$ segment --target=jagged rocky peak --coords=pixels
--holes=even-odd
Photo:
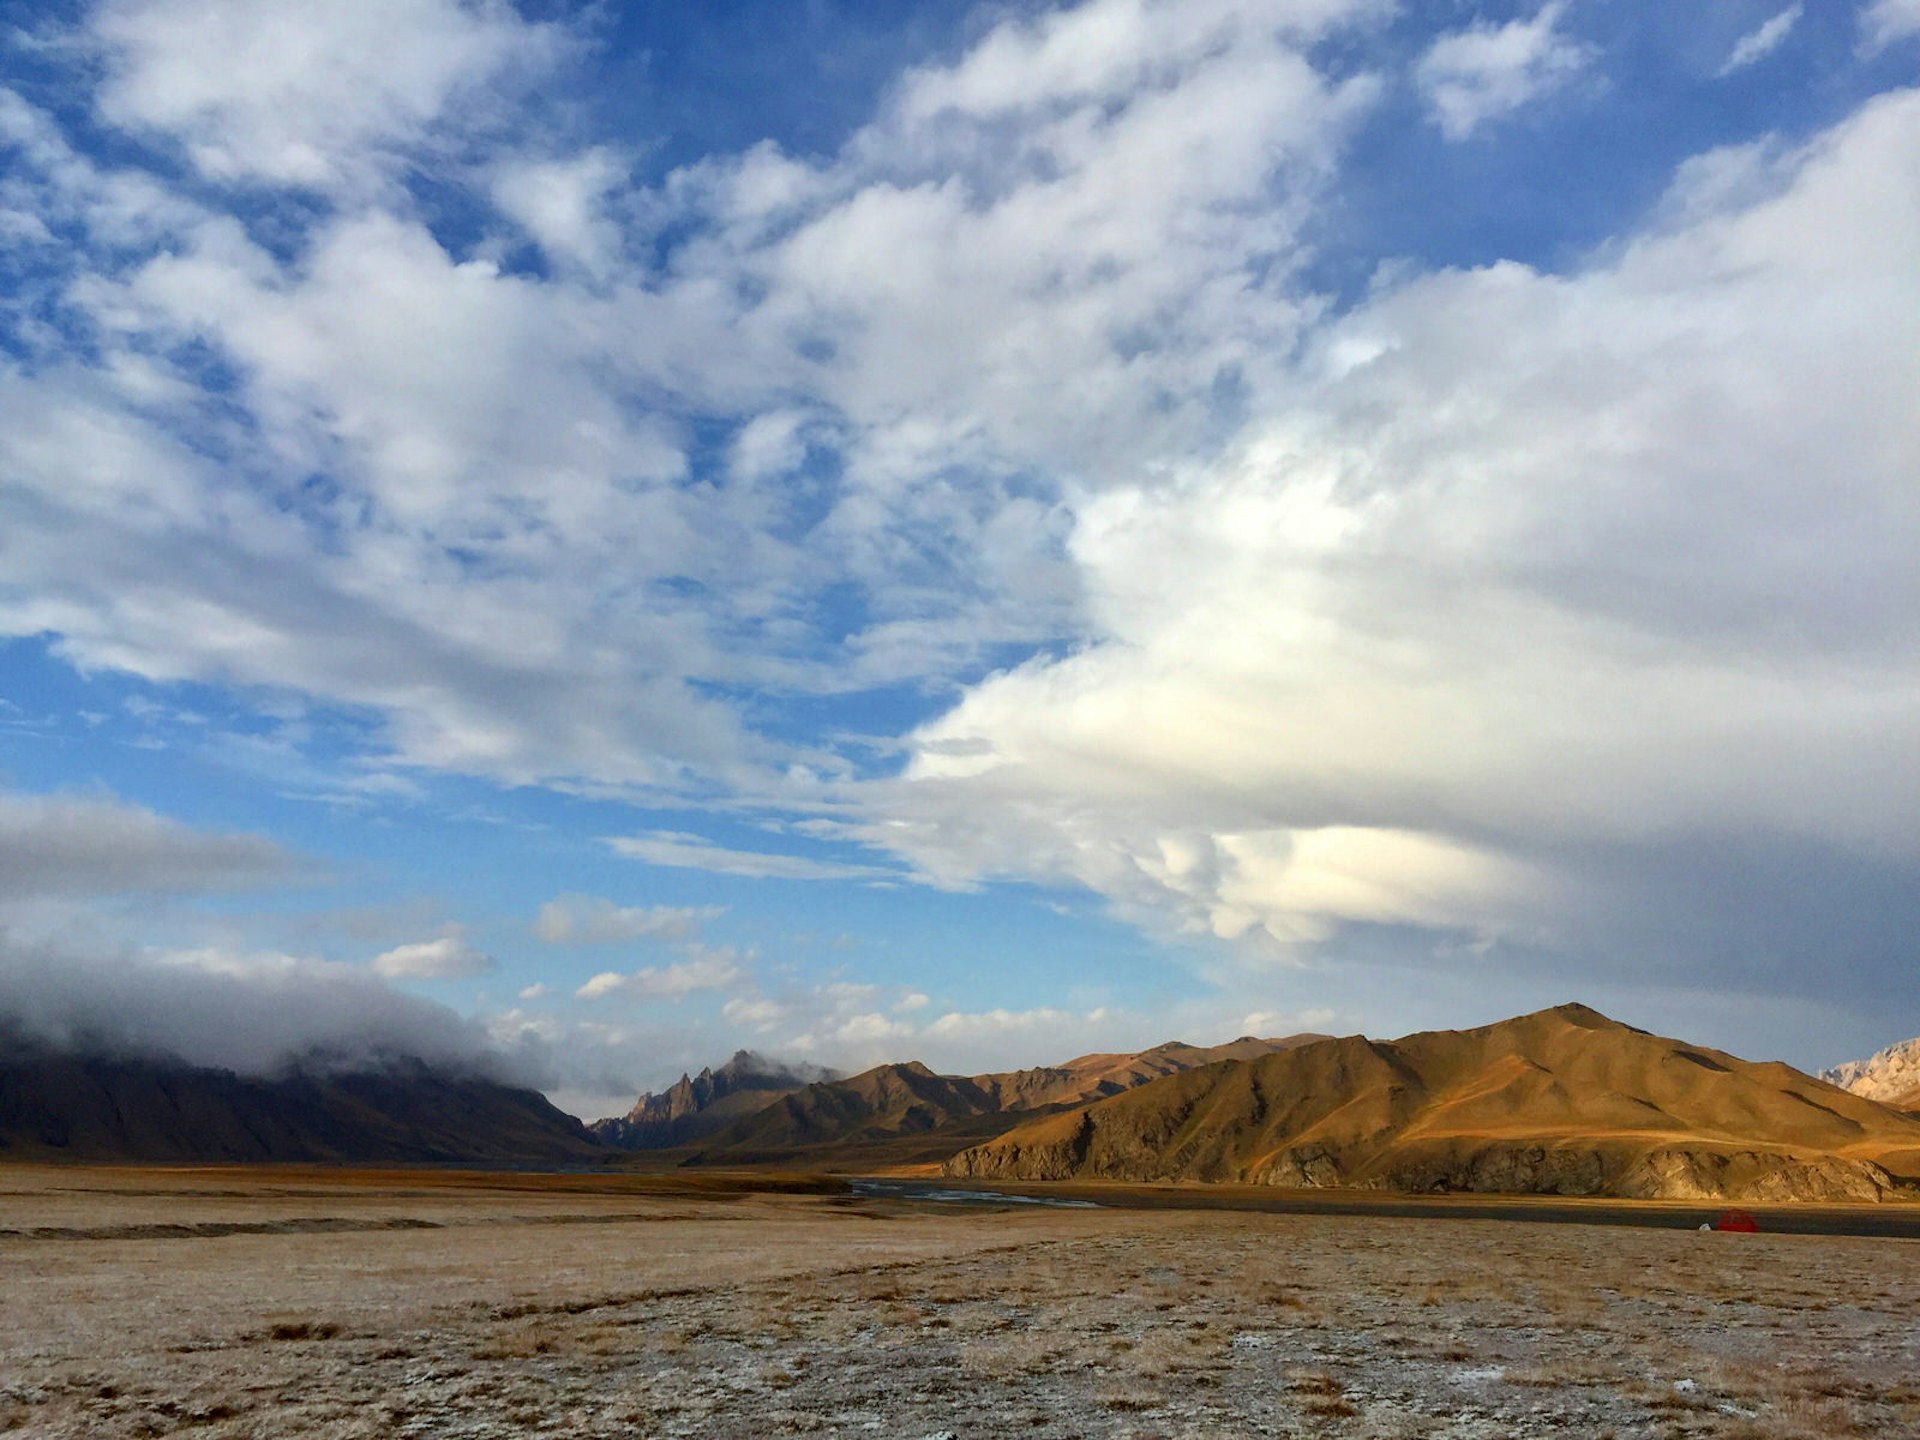
[[[719,1067],[705,1067],[696,1075],[685,1073],[665,1090],[641,1095],[626,1116],[596,1121],[591,1128],[601,1140],[626,1148],[647,1149],[669,1147],[695,1140],[737,1118],[817,1081],[834,1078],[834,1072],[806,1064],[784,1062],[741,1048]]]
[[[1903,1109],[1920,1109],[1920,1037],[1889,1046],[1864,1060],[1847,1062],[1822,1072],[1820,1078],[1852,1093]]]

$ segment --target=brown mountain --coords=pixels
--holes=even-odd
[[[690,1164],[813,1163],[910,1163],[941,1160],[969,1142],[999,1133],[1033,1113],[1086,1103],[1201,1064],[1261,1054],[1323,1037],[1295,1036],[1278,1039],[1243,1038],[1218,1047],[1197,1047],[1174,1041],[1137,1054],[1094,1054],[1053,1066],[972,1076],[942,1076],[918,1062],[886,1064],[846,1079],[810,1084],[709,1135]]]
[[[411,1060],[354,1072],[299,1072],[263,1079],[154,1059],[93,1057],[53,1052],[0,1035],[0,1158],[169,1162],[284,1161],[398,1162],[468,1162],[492,1165],[550,1165],[596,1163],[608,1154],[577,1120],[552,1106],[540,1093],[482,1078],[440,1072]]]
[[[683,1073],[678,1082],[663,1092],[644,1094],[625,1116],[594,1121],[588,1128],[604,1143],[627,1149],[659,1149],[692,1143],[816,1081],[834,1079],[832,1072],[811,1068],[796,1068],[741,1049],[719,1068],[704,1068],[696,1077]]]
[[[1078,1109],[1033,1120],[949,1159],[949,1176],[1028,1179],[1190,1180],[1278,1185],[1614,1195],[1651,1198],[1880,1199],[1920,1183],[1920,1121],[1776,1063],[1759,1064],[1626,1027],[1580,1005],[1568,1005],[1473,1030],[1422,1033],[1385,1043],[1352,1036],[1182,1072]]]

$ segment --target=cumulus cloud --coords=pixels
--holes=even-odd
[[[453,933],[430,940],[400,945],[380,954],[371,962],[373,970],[383,978],[399,980],[439,980],[472,978],[489,973],[498,966],[495,959],[473,947],[461,934]]]
[[[298,878],[300,867],[294,856],[263,835],[205,833],[143,808],[103,796],[0,793],[0,899],[16,902],[32,898],[101,896],[145,892],[197,893],[257,887]]]
[[[625,943],[641,939],[676,941],[694,937],[701,923],[725,913],[723,907],[621,907],[606,899],[569,893],[542,904],[532,925],[534,935],[550,944],[579,945],[604,945]]]
[[[114,955],[88,954],[0,937],[0,1021],[39,1043],[82,1054],[163,1058],[254,1075],[270,1075],[298,1065],[350,1068],[409,1058],[522,1083],[539,1083],[547,1074],[535,1048],[495,1046],[481,1026],[438,1004],[399,992],[360,966],[293,955],[211,949]]]
[[[1490,121],[1500,119],[1560,89],[1592,61],[1592,49],[1557,30],[1567,8],[1563,0],[1552,0],[1529,19],[1517,19],[1500,26],[1484,23],[1438,38],[1418,62],[1414,79],[1439,127],[1448,140],[1463,141]]]
[[[1754,64],[1770,55],[1784,43],[1802,17],[1804,6],[1796,3],[1766,21],[1738,40],[1716,76],[1723,77]]]

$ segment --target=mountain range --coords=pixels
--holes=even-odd
[[[950,1176],[999,1180],[1211,1181],[1294,1187],[1349,1186],[1410,1191],[1489,1191],[1665,1198],[1873,1200],[1920,1192],[1920,1120],[1777,1063],[1757,1064],[1622,1025],[1582,1005],[1566,1005],[1474,1030],[1425,1032],[1386,1042],[1356,1036],[1322,1041],[1245,1061],[1204,1066],[1062,1114],[1036,1118],[951,1157],[942,1168]]]
[[[996,1134],[1028,1116],[1087,1103],[1202,1065],[1249,1058],[1322,1038],[1317,1035],[1270,1039],[1246,1037],[1213,1048],[1170,1042],[1139,1053],[1090,1054],[1052,1066],[971,1076],[941,1076],[919,1062],[889,1063],[850,1077],[800,1085],[749,1114],[733,1114],[706,1133],[686,1163],[706,1165],[751,1164],[905,1164],[938,1162],[973,1140]]]
[[[905,1061],[839,1079],[745,1053],[639,1101],[627,1115],[589,1129],[530,1089],[405,1058],[293,1065],[273,1076],[247,1076],[151,1057],[68,1052],[29,1039],[0,1020],[0,1158],[182,1162],[454,1163],[532,1168],[746,1166],[861,1172],[914,1169],[979,1180],[1179,1182],[1770,1200],[1920,1199],[1920,1110],[1918,1041],[1817,1077],[1638,1030],[1574,1004],[1473,1029],[1423,1032],[1396,1040],[1302,1035],[1198,1047],[1174,1041],[1139,1053],[1095,1054],[1033,1069],[954,1077]]]
[[[0,1027],[0,1158],[181,1162],[254,1162],[455,1163],[555,1167],[598,1163],[607,1154],[578,1120],[553,1106],[538,1092],[401,1058],[342,1070],[317,1064],[271,1077],[245,1076],[157,1057],[73,1054],[35,1044]]]

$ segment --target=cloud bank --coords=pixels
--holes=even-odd
[[[279,954],[239,954],[215,951],[90,956],[0,936],[0,1021],[38,1043],[84,1055],[165,1059],[259,1076],[282,1074],[291,1068],[356,1069],[412,1058],[460,1073],[476,1073],[518,1084],[551,1083],[553,1077],[533,1048],[510,1051],[495,1042],[480,1025],[440,1005],[405,994],[358,966]]]

